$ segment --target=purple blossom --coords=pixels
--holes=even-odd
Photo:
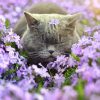
[[[77,64],[76,60],[71,57],[69,57],[68,60],[68,65],[71,67],[77,65]]]
[[[77,100],[77,92],[73,89],[74,88],[70,86],[66,86],[62,89],[64,90],[63,100]],[[69,92],[70,91],[72,92]]]
[[[60,23],[58,19],[53,19],[48,23],[51,25],[58,25]]]
[[[100,56],[100,50],[99,52],[100,47],[99,49],[100,45],[99,36],[100,34],[97,32],[96,32],[93,37],[84,37],[80,40],[78,44],[74,44],[72,48],[72,52],[76,55],[79,56],[80,60],[81,61],[77,63],[78,67],[79,68],[75,71],[78,73],[79,73],[80,77],[81,75],[83,79],[88,81],[89,82],[94,80],[92,79],[98,79],[100,76],[100,72],[99,67],[100,65],[96,62]]]
[[[25,6],[30,6],[30,4],[35,3],[41,2],[41,0],[8,0],[0,0],[0,35],[2,35],[2,39],[0,42],[0,76],[3,80],[2,82],[0,79],[0,99],[7,100],[17,99],[24,100],[33,100],[37,98],[39,100],[51,100],[51,98],[54,100],[77,100],[78,93],[77,90],[74,90],[74,86],[77,86],[77,84],[79,77],[83,80],[86,80],[84,92],[85,90],[85,97],[91,100],[95,100],[93,99],[99,100],[100,98],[100,87],[99,89],[100,81],[100,59],[99,61],[100,55],[100,26],[96,24],[99,22],[99,16],[94,16],[96,15],[92,11],[88,9],[89,4],[90,6],[90,1],[84,0],[85,1],[80,0],[77,2],[75,2],[79,0],[62,0],[64,1],[58,0],[51,0],[51,2],[54,2],[63,7],[66,9],[67,13],[72,14],[77,12],[81,12],[83,14],[82,21],[86,23],[83,26],[84,32],[89,34],[88,35],[90,36],[84,36],[80,39],[78,43],[74,44],[71,49],[73,54],[74,54],[81,60],[77,61],[73,56],[67,57],[63,56],[65,55],[59,56],[57,57],[56,61],[52,62],[45,67],[43,65],[39,64],[40,68],[36,65],[34,65],[28,66],[26,60],[23,56],[21,56],[18,50],[10,45],[14,42],[18,48],[19,49],[23,48],[22,47],[20,42],[20,38],[17,34],[13,33],[12,29],[6,29],[5,24],[5,18],[7,18],[11,21],[11,25],[13,28],[14,23],[18,20],[23,11]],[[77,68],[74,74],[72,72],[70,79],[72,83],[68,86],[67,85],[62,87],[62,86],[66,79],[64,75],[64,73],[67,69],[68,68],[74,68],[75,65]],[[59,24],[59,20],[57,19],[53,19],[48,23],[51,25],[57,25]],[[9,72],[14,69],[15,67],[17,71],[11,74],[6,77],[5,72],[7,71]],[[41,87],[41,83],[36,82],[35,78],[39,78],[40,76],[43,80],[42,85]],[[97,8],[99,8],[98,3],[93,0],[93,1]],[[38,94],[35,91],[35,89],[39,89],[42,88]],[[47,0],[42,0],[43,1],[49,1]],[[17,80],[16,78],[18,78],[18,82]],[[92,36],[90,35],[95,34]],[[38,87],[39,85],[40,84],[40,87]],[[13,84],[16,83],[16,85]],[[10,79],[8,78],[11,77]]]
[[[72,52],[77,55],[82,55],[83,51],[81,47],[79,45],[75,44],[74,44],[72,48]]]
[[[58,87],[62,87],[61,86],[63,82],[64,84],[65,78],[62,73],[60,76],[60,74],[56,74],[54,77],[54,81],[56,86]]]
[[[0,55],[0,68],[7,69],[8,69],[9,61],[9,57],[4,51],[4,55],[2,52]]]
[[[42,77],[50,77],[49,73],[48,73],[46,68],[43,67],[39,68],[35,65],[32,65],[32,68],[36,74],[41,76]]]
[[[34,75],[33,78],[27,78],[29,79],[26,78],[22,80],[19,82],[18,81],[18,85],[22,90],[27,91],[34,89],[37,85],[35,81],[34,80]]]
[[[62,90],[61,90],[57,88],[57,89],[49,91],[46,89],[42,89],[41,92],[42,96],[43,95],[45,100],[51,100],[51,98],[54,100],[60,100],[58,99],[63,100],[77,100],[77,92],[72,88],[74,87],[68,86],[65,87],[64,86]],[[69,91],[70,91],[70,92],[69,93]]]
[[[100,90],[99,86],[100,84],[100,80],[98,80],[94,83],[88,83],[85,87],[85,94],[88,99],[92,99],[93,100],[94,98],[94,96],[96,100],[99,100],[100,98]],[[96,99],[97,98],[99,99]]]
[[[50,100],[52,97],[53,100],[57,100],[62,98],[62,94],[60,90],[58,89],[57,89],[53,91],[49,91],[46,89],[42,89],[41,91],[41,95],[42,93],[44,95],[44,99],[46,100]]]
[[[68,57],[65,57],[65,55],[60,55],[62,56],[57,56],[57,57],[56,61],[52,62],[50,62],[47,66],[48,69],[55,69],[59,72],[64,72],[64,71],[68,66]]]
[[[25,92],[20,88],[17,86],[10,83],[6,83],[4,86],[4,84],[0,85],[1,89],[0,87],[0,93],[1,91],[0,95],[0,99],[7,100],[11,100],[16,99],[21,100],[25,99],[23,100],[33,100],[30,98],[32,98],[30,94],[31,93]]]
[[[100,42],[100,33],[99,32],[95,32],[94,35],[94,37],[95,41]]]
[[[5,19],[1,14],[0,16],[0,29],[1,31],[4,27]]]
[[[17,34],[13,33],[12,29],[11,28],[9,32],[8,30],[8,34],[7,32],[6,36],[5,36],[1,39],[5,42],[3,43],[15,42],[18,47],[18,48],[22,48],[22,46],[20,42],[20,38]]]

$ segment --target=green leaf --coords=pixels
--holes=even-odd
[[[92,61],[93,61],[90,57],[88,63],[91,67],[92,65]]]
[[[6,28],[9,28],[10,26],[10,21],[7,19],[6,18],[5,24]]]
[[[37,75],[39,76],[35,77],[35,82],[38,83],[38,86],[35,91],[38,92],[40,92],[40,90],[43,86],[44,82],[44,80],[41,76]]]
[[[43,86],[43,83],[41,81],[38,85],[38,93]]]
[[[16,70],[15,69],[11,69],[9,70],[4,73],[4,77],[8,77],[7,76],[12,74],[16,72]]]
[[[100,58],[97,59],[97,64],[99,64],[100,66]]]
[[[0,31],[0,39],[2,37],[2,33]]]
[[[85,99],[84,96],[85,98],[84,89],[85,81],[84,81],[81,79],[79,79],[78,83],[75,88],[78,93],[78,100],[85,100]]]
[[[80,61],[80,58],[76,55],[72,53],[71,52],[71,56],[77,61]]]
[[[15,65],[14,63],[15,69],[16,70],[18,70],[20,66],[20,65],[16,63]]]
[[[18,81],[21,79],[16,76],[15,76],[11,79]]]
[[[4,44],[7,46],[11,46],[11,47],[16,49],[17,52],[19,50],[15,42],[8,42]]]
[[[76,67],[71,67],[73,68],[69,68],[65,71],[64,75],[65,79],[64,85],[63,83],[63,86],[68,85],[72,84],[71,83],[71,77],[70,79],[71,75],[73,75],[75,73]]]
[[[19,64],[14,64],[13,67],[13,69],[10,69],[5,72],[4,75],[5,76],[12,75],[10,74],[16,73],[16,72],[20,66]]]
[[[25,51],[20,51],[20,55],[26,58],[28,57],[28,52],[24,50]]]
[[[11,46],[11,43],[9,42],[4,44],[6,45],[4,46]]]
[[[86,25],[90,24],[89,23],[87,19],[85,19],[81,21],[82,23],[82,24]]]

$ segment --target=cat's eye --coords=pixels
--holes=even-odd
[[[60,43],[64,43],[64,36],[63,38],[60,34],[59,37],[59,41]]]
[[[62,36],[61,38],[60,36],[59,42],[62,44],[64,44],[67,39],[66,37],[68,36]]]

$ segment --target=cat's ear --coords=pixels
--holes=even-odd
[[[79,21],[82,15],[81,13],[75,13],[77,14],[69,15],[67,18],[68,25],[72,26],[76,24],[77,21]]]
[[[33,15],[27,12],[24,12],[25,17],[27,21],[27,23],[30,29],[31,28],[36,28],[38,24],[38,20],[37,20],[32,16]]]

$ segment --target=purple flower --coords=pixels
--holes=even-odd
[[[100,80],[98,80],[94,83],[95,82],[89,83],[85,86],[85,94],[88,99],[90,99],[94,100],[94,97],[95,97],[95,99],[98,100],[100,99],[100,89],[99,87],[100,83]],[[99,99],[96,99],[97,98],[99,98]]]
[[[72,67],[73,66],[77,65],[77,64],[76,60],[71,57],[69,57],[68,60],[68,66]]]
[[[60,76],[60,74],[56,74],[54,77],[54,81],[56,86],[59,87],[62,85],[63,82],[64,84],[65,78],[62,73]]]
[[[95,32],[94,34],[94,38],[96,42],[97,41],[100,42],[100,33],[99,32]],[[100,26],[99,25],[99,27],[100,27]]]
[[[32,68],[36,74],[41,76],[42,77],[50,77],[49,73],[48,73],[46,68],[43,67],[39,68],[35,65],[32,65]]]
[[[5,85],[1,84],[3,85],[0,85],[1,88],[1,86],[4,88],[0,89],[0,93],[1,91],[3,92],[1,93],[0,94],[0,99],[7,100],[14,100],[12,99],[20,100],[24,100],[22,99],[27,100],[32,100],[31,97],[30,93],[26,92],[25,92],[20,88],[17,86],[10,83],[6,83]]]
[[[9,57],[6,53],[4,54],[0,54],[0,68],[7,69],[8,69],[9,61]]]
[[[24,89],[22,90],[26,91],[34,89],[37,84],[36,84],[34,80],[34,75],[33,78],[26,78],[20,81],[19,81],[17,85],[20,87],[22,88],[20,89]]]
[[[70,86],[66,86],[62,89],[64,90],[64,94],[62,100],[77,100],[77,94],[78,96],[77,92],[73,89],[74,88]],[[70,91],[70,92],[69,93],[69,91]]]
[[[81,47],[79,45],[75,44],[71,47],[73,48],[71,49],[74,54],[78,55],[82,55],[83,51]]]
[[[0,32],[4,27],[5,19],[1,14],[0,17]]]
[[[68,66],[68,59],[70,58],[66,57],[64,56],[66,55],[60,55],[62,56],[57,56],[57,57],[56,61],[52,62],[50,62],[47,66],[48,69],[54,69],[58,71],[59,72],[64,72],[65,70]]]
[[[5,24],[5,18],[8,18],[11,22],[11,26],[12,28],[22,14],[23,11],[25,7],[30,6],[30,4],[35,3],[41,2],[41,0],[6,0],[0,0],[0,32],[2,40],[0,42],[0,54],[0,78],[4,78],[2,82],[0,79],[0,99],[9,100],[15,99],[20,100],[33,100],[37,98],[39,100],[51,100],[51,98],[54,100],[77,100],[78,93],[74,90],[74,86],[76,86],[78,81],[78,76],[83,80],[88,81],[84,84],[85,88],[85,90],[84,88],[86,98],[92,100],[96,99],[100,100],[100,87],[99,89],[100,81],[100,29],[100,25],[96,25],[99,23],[99,16],[95,16],[95,14],[89,9],[90,2],[86,0],[82,1],[78,0],[79,2],[76,2],[77,0],[67,0],[60,1],[62,0],[51,0],[51,2],[54,2],[60,5],[66,9],[67,13],[72,14],[77,12],[81,12],[83,15],[82,19],[81,17],[81,21],[84,25],[83,24],[83,29],[86,34],[87,32],[89,36],[83,36],[78,42],[71,47],[72,53],[76,55],[76,58],[79,57],[79,61],[75,59],[72,56],[68,57],[63,56],[65,55],[59,56],[57,57],[56,61],[52,62],[45,67],[44,66],[39,64],[41,66],[34,65],[28,66],[26,60],[23,56],[21,56],[19,52],[22,47],[20,40],[20,37],[11,30],[13,29],[6,29]],[[62,86],[65,80],[64,73],[69,67],[71,68],[76,67],[78,67],[77,68],[74,74],[72,72],[70,79],[72,83],[68,86]],[[48,24],[51,25],[58,25],[60,22],[60,20],[55,18],[50,20]],[[37,83],[36,78],[38,79],[38,77],[44,80],[39,83]],[[13,42],[18,47],[17,49],[11,46]],[[39,89],[42,88],[38,94],[35,91],[35,89]],[[93,0],[95,3],[98,9],[98,3]],[[6,74],[10,72],[13,74],[10,73],[6,78]],[[50,1],[48,0],[42,0],[43,1]],[[12,69],[16,70],[13,73],[12,71],[14,70]],[[11,83],[16,83],[16,85],[15,85]],[[18,78],[19,81],[15,80]],[[7,79],[7,81],[3,81],[6,79]],[[92,36],[90,35],[95,34]],[[8,78],[11,77],[10,79]]]
[[[53,19],[48,23],[51,25],[58,25],[60,23],[58,19]]]
[[[22,48],[20,41],[20,38],[17,34],[13,33],[12,29],[9,31],[8,31],[7,35],[2,38],[4,42],[4,43],[15,42],[18,47],[18,48]]]
[[[100,50],[99,52],[100,47],[99,34],[100,33],[96,32],[93,37],[87,36],[88,37],[84,37],[80,40],[78,44],[74,44],[72,47],[72,51],[75,55],[79,56],[80,60],[77,64],[76,62],[76,64],[78,67],[76,71],[82,78],[83,79],[88,81],[89,82],[95,80],[93,79],[97,79],[100,78],[100,73],[99,66],[100,66],[97,62],[100,56]]]
[[[41,90],[41,94],[45,95],[43,96],[45,100],[51,100],[51,98],[54,100],[58,100],[62,98],[62,90],[61,92],[58,88],[53,91],[48,91],[47,89],[43,89]]]

